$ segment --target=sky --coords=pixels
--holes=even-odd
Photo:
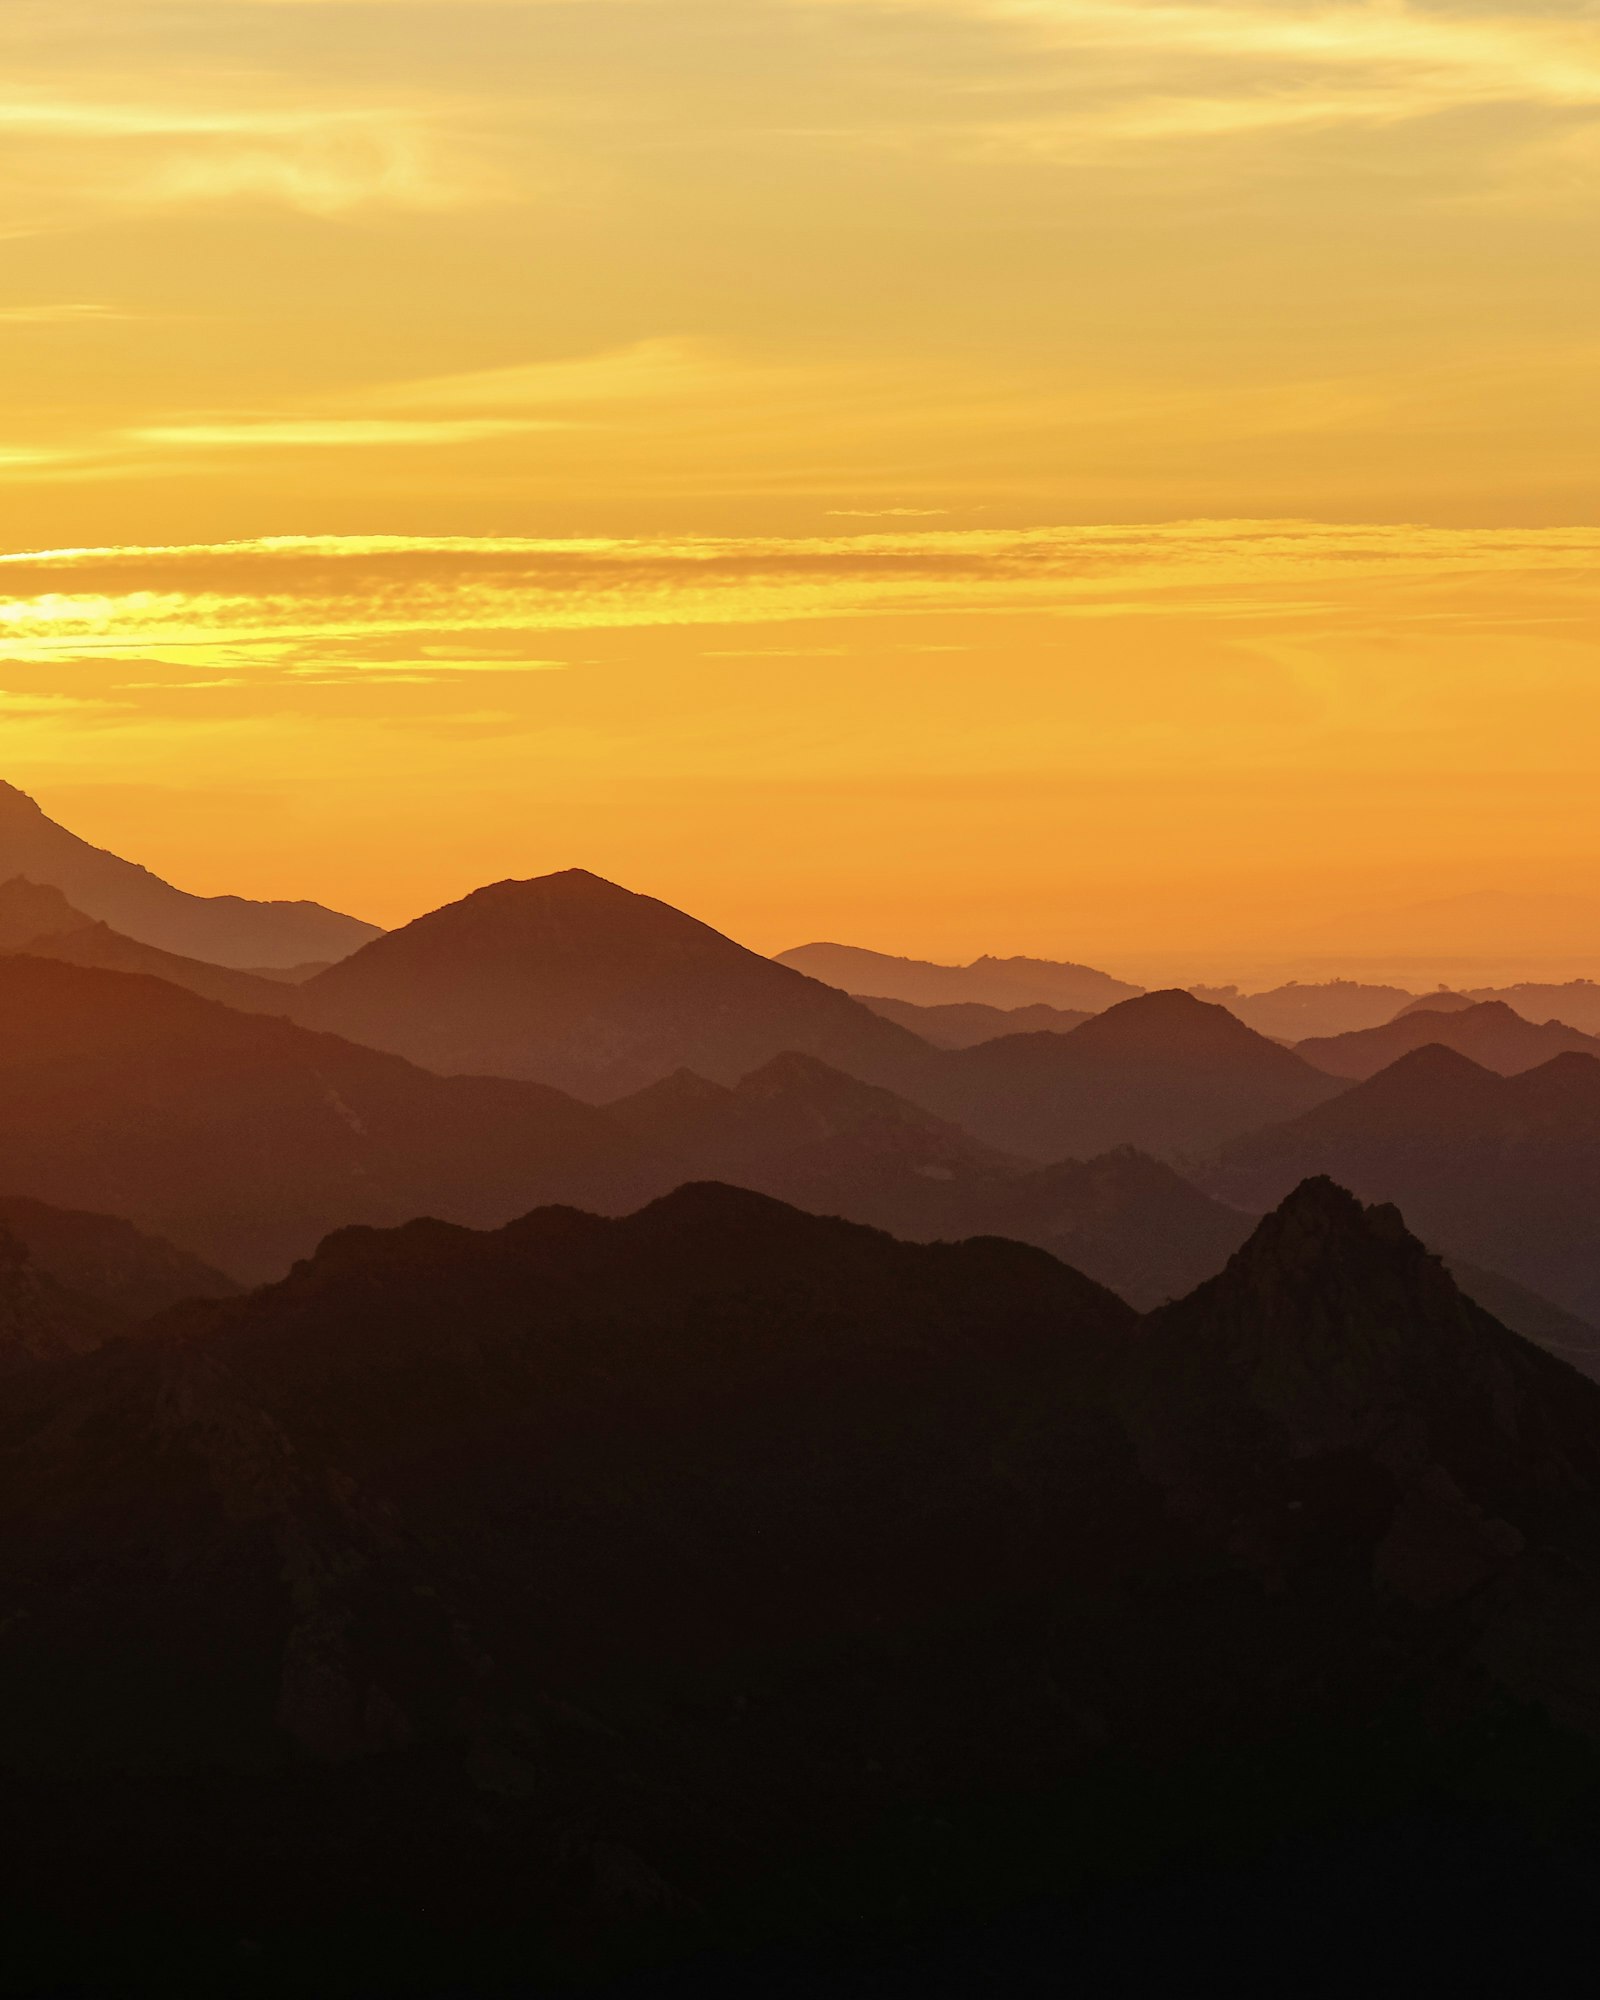
[[[947,959],[1015,950],[1200,978],[1334,969],[1600,971],[1600,563],[1600,7],[1587,0],[655,0],[5,0],[0,41],[0,771],[77,830],[200,892],[308,896],[393,924],[489,880],[580,864],[690,909],[763,950],[825,937]]]

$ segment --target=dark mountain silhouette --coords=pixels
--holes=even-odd
[[[0,1186],[57,1205],[119,1214],[244,1279],[276,1277],[332,1228],[351,1220],[390,1223],[427,1211],[475,1223],[499,1223],[534,1200],[559,1195],[601,1206],[629,1203],[665,1184],[618,1128],[593,1110],[542,1086],[481,1078],[442,1079],[403,1061],[273,1019],[235,1012],[154,979],[14,955],[0,960]]]
[[[886,1018],[898,1022],[934,1046],[944,1048],[966,1048],[1008,1034],[1040,1032],[1067,1033],[1093,1016],[1087,1012],[1056,1008],[1041,1003],[1009,1009],[989,1006],[978,1002],[961,1002],[928,1006],[892,999],[858,995],[863,1005]]]
[[[1463,1293],[1509,1329],[1595,1381],[1600,1382],[1600,1328],[1554,1305],[1515,1280],[1452,1256],[1443,1261]]]
[[[96,848],[48,818],[34,800],[10,785],[0,783],[0,880],[20,875],[37,884],[58,887],[75,908],[132,938],[184,956],[233,967],[339,958],[380,933],[375,927],[308,902],[253,902],[235,897],[202,898],[181,891],[142,868]]]
[[[58,1286],[127,1324],[145,1320],[190,1299],[224,1299],[241,1290],[234,1280],[195,1257],[117,1217],[52,1207],[29,1198],[0,1195],[0,1228],[22,1245],[34,1267]]]
[[[1386,1022],[1414,996],[1400,988],[1339,980],[1320,983],[1291,982],[1270,990],[1246,994],[1234,986],[1189,988],[1196,998],[1223,1005],[1260,1034],[1279,1041],[1296,1043],[1310,1037],[1354,1032]]]
[[[60,937],[88,926],[92,921],[74,908],[58,889],[16,877],[0,885],[0,951],[24,948],[37,939]]]
[[[699,1943],[738,1953],[809,1937],[808,1973],[735,1957],[717,1991],[1045,1991],[1108,1958],[1130,1986],[1165,1938],[1192,1969],[1198,1924],[1237,1980],[1245,1953],[1283,1969],[1278,1926],[1298,1902],[1325,1972],[1351,1935],[1369,1972],[1374,1938],[1472,1932],[1485,1884],[1526,1965],[1541,1896],[1587,1921],[1600,1712],[1590,1671],[1600,1630],[1600,1392],[1469,1304],[1395,1215],[1313,1182],[1265,1221],[1217,1279],[1147,1321],[1041,1252],[997,1242],[914,1247],[725,1188],[693,1186],[620,1223],[546,1210],[487,1237],[436,1223],[338,1234],[282,1285],[233,1304],[186,1309],[163,1330],[23,1379],[0,1415],[0,1574],[9,1620],[0,1659],[0,1785],[13,1837],[1,1886],[9,1954],[43,1950],[57,1990],[75,1990],[96,1928],[121,1978],[133,1938],[170,1979],[176,1939],[228,1966],[251,1939],[257,1988],[386,1991],[561,1990],[637,1954],[659,1969]],[[894,1947],[977,1915],[1015,1925],[999,1984],[889,1977]]]
[[[1499,989],[1472,989],[1467,997],[1475,1001],[1498,1000],[1510,1006],[1526,1018],[1539,1021],[1555,1019],[1591,1034],[1600,1035],[1600,984],[1584,978],[1559,984],[1526,983]]]
[[[1266,1206],[1313,1168],[1330,1173],[1366,1198],[1397,1201],[1441,1251],[1504,1274],[1591,1323],[1600,1317],[1600,1244],[1592,1220],[1600,1208],[1600,1060],[1570,1053],[1517,1075],[1502,1077],[1443,1047],[1432,1044],[1301,1117],[1245,1137],[1227,1148],[1209,1185],[1224,1198]]]
[[[1561,1053],[1577,1052],[1600,1056],[1600,1041],[1554,1020],[1535,1026],[1500,1001],[1472,1004],[1461,1009],[1409,1011],[1382,1026],[1351,1034],[1302,1041],[1295,1052],[1315,1067],[1331,1075],[1358,1080],[1368,1078],[1414,1049],[1434,1044],[1454,1049],[1483,1067],[1508,1075],[1532,1068]]]
[[[985,956],[966,966],[949,966],[883,954],[856,947],[819,942],[780,953],[778,962],[848,992],[928,1006],[972,1002],[1008,1010],[1038,1003],[1061,1009],[1094,1013],[1139,993],[1143,989],[1080,965],[1021,957],[1003,959]]]
[[[296,989],[296,1018],[397,1053],[444,1073],[478,1072],[540,1080],[597,1101],[630,1093],[683,1067],[727,1083],[786,1050],[810,1054],[872,1081],[893,1081],[928,1053],[919,1039],[843,994],[764,958],[656,899],[631,893],[580,869],[529,881],[497,883],[383,938]]]
[[[1320,1102],[1339,1087],[1294,1054],[1258,1035],[1224,1009],[1173,990],[1140,996],[1110,1009],[1071,1033],[1006,1037],[965,1051],[946,1052],[907,1088],[909,1094],[990,1144],[1039,1160],[1089,1157],[1125,1144],[1165,1156],[1204,1152],[1231,1136]]]
[[[109,1337],[116,1324],[115,1316],[62,1286],[32,1258],[25,1243],[0,1221],[0,1379],[8,1382],[15,1374],[34,1365],[90,1351]]]

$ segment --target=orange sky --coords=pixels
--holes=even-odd
[[[1600,26],[1585,4],[1032,0],[7,0],[0,28],[0,770],[77,828],[197,889],[310,895],[393,922],[490,877],[580,863],[676,900],[767,949],[822,935],[951,957],[994,948],[1109,959],[1144,976],[1449,960],[1600,971],[1596,835]]]

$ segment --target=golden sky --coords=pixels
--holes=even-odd
[[[1600,15],[1590,1],[1340,0],[6,0],[0,11],[0,766],[61,818],[197,890],[316,897],[392,923],[490,878],[581,863],[687,906],[764,949],[824,936],[938,955],[1024,950],[1199,974],[1477,948],[1489,959],[1600,969],[1586,914],[1599,851]]]

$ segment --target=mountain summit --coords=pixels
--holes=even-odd
[[[796,1050],[873,1081],[892,1081],[929,1055],[926,1043],[841,993],[757,954],[665,903],[576,868],[537,879],[493,884],[380,939],[305,984],[294,1001],[297,1017],[448,1073],[490,1073],[551,1083],[596,1101],[621,1096],[688,1067],[717,1082],[732,1083],[777,1054]]]
[[[256,902],[233,896],[205,898],[182,891],[142,867],[93,846],[49,818],[31,796],[0,781],[0,883],[17,876],[62,891],[75,910],[106,923],[130,938],[184,956],[234,968],[285,966],[339,958],[379,934],[376,927],[309,902]]]

